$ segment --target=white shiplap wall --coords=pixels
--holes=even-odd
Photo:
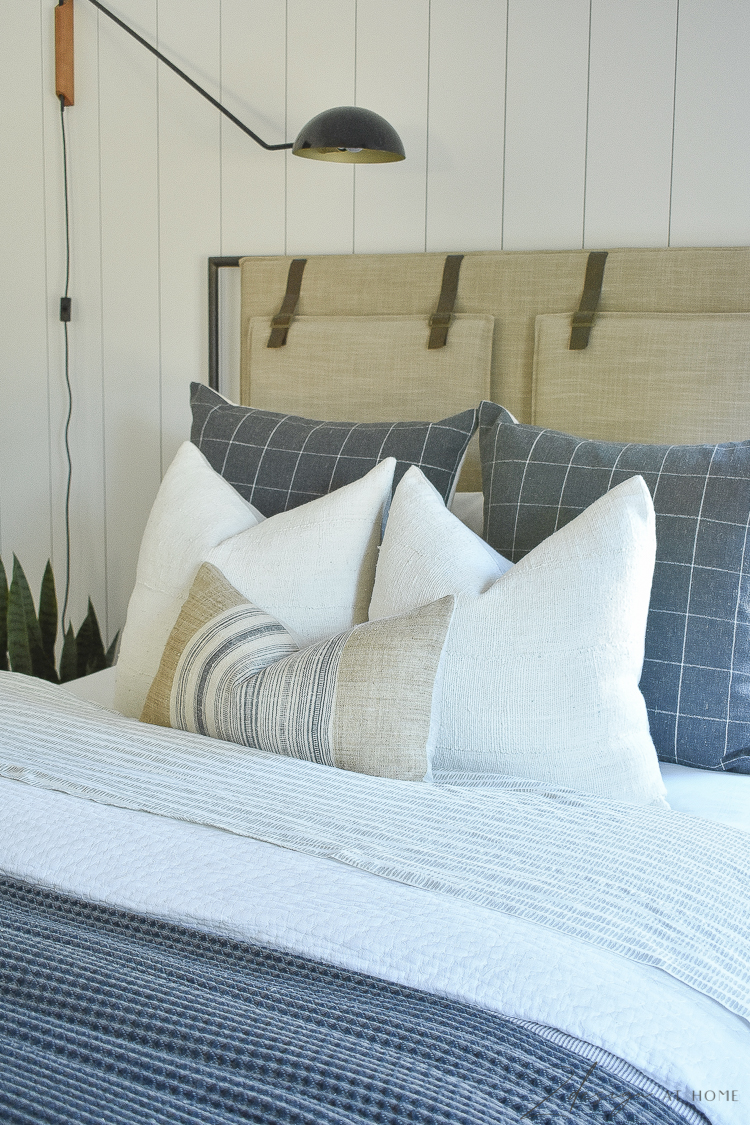
[[[206,258],[211,254],[352,252],[639,245],[739,244],[750,243],[750,75],[745,56],[750,34],[750,5],[741,0],[111,0],[112,7],[272,143],[293,138],[300,126],[323,107],[356,102],[384,114],[401,133],[409,157],[403,164],[357,168],[307,161],[261,151],[87,2],[76,0],[76,105],[66,113],[71,167],[72,275],[71,372],[76,404],[72,424],[73,621],[79,623],[91,594],[110,636],[124,621],[141,531],[164,469],[189,430],[188,382],[206,377]],[[64,287],[60,128],[53,73],[53,0],[0,0],[0,86],[2,90],[0,329],[0,552],[7,564],[18,553],[35,585],[50,554],[60,581],[64,572],[65,404],[58,302]]]

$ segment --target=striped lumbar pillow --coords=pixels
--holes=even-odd
[[[215,566],[204,564],[200,569],[167,644],[141,716],[142,721],[182,729],[276,753],[373,775],[417,781],[425,776],[435,729],[433,699],[442,652],[453,612],[454,599],[451,595],[402,616],[358,626],[300,651],[281,623],[242,597]]]

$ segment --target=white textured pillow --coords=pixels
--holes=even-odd
[[[650,495],[641,477],[635,477],[616,487],[493,582],[484,555],[464,550],[465,529],[446,509],[417,469],[410,469],[396,490],[380,555],[370,611],[371,620],[402,612],[454,592],[458,599],[444,655],[440,729],[432,760],[433,777],[456,772],[521,776],[633,803],[664,803],[665,792],[638,682],[642,667],[646,621],[655,554],[654,514]],[[444,531],[452,520],[456,524],[450,537]]]
[[[211,548],[226,538],[262,522],[265,518],[215,471],[195,445],[187,440],[180,448],[164,476],[146,526],[140,548],[135,587],[130,600],[118,659],[114,707],[131,718],[139,718],[149,688],[159,666],[163,650],[200,565]]]
[[[201,564],[209,559],[241,593],[281,620],[304,643],[337,633],[367,619],[367,607],[372,589],[383,510],[390,493],[396,459],[385,459],[363,478],[302,506],[266,520],[211,467],[195,446],[185,442],[164,478],[144,533],[138,565],[136,586],[130,601],[118,666],[115,707],[127,716],[139,719],[168,638]],[[258,539],[245,537],[263,531]],[[212,549],[222,546],[217,556]]]
[[[392,456],[379,463],[361,479],[293,509],[279,513],[220,544],[206,555],[204,560],[216,566],[241,595],[280,621],[300,647],[327,638],[366,621],[373,587],[384,508],[390,496],[396,461]]]
[[[485,542],[446,507],[439,493],[417,467],[410,467],[396,488],[380,553],[369,611],[370,620],[401,614],[450,594],[480,595],[514,565]],[[432,590],[441,591],[433,597]]]

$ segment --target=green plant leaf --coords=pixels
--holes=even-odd
[[[107,667],[104,649],[96,613],[89,598],[87,615],[77,635],[77,664],[79,676],[84,676],[103,669]]]
[[[54,655],[51,660],[45,652],[42,641],[42,634],[28,583],[22,567],[14,554],[13,574],[9,596],[11,606],[17,601],[24,616],[26,627],[26,641],[31,662],[31,674],[56,683],[58,680],[54,664]],[[21,661],[25,662],[25,651],[21,656]],[[13,671],[22,670],[14,666]]]
[[[89,650],[87,654],[86,669],[86,674],[91,674],[107,667],[105,653],[97,616],[93,605],[89,598],[88,606],[87,619],[90,623],[90,634]]]
[[[118,630],[113,639],[105,655],[106,667],[108,668],[113,666],[117,649],[117,645],[121,631]]]
[[[92,641],[92,628],[91,615],[89,610],[76,636],[76,640],[77,678],[87,675],[87,668]]]
[[[9,670],[8,654],[7,650],[8,644],[7,614],[8,612],[8,588],[6,570],[0,558],[0,670]]]
[[[30,647],[42,647],[41,634],[30,588],[24,572],[18,559],[14,554],[13,573],[11,587],[11,597],[14,588],[23,608],[29,639]]]
[[[60,661],[60,682],[65,683],[78,678],[77,648],[77,643],[75,633],[70,623],[65,634]]]
[[[13,574],[8,597],[7,620],[7,638],[8,652],[11,668],[14,672],[30,675],[34,674],[27,620],[24,602],[24,587],[28,588],[22,569],[14,554]]]
[[[58,608],[54,577],[50,560],[48,560],[45,570],[40,591],[38,617],[43,650],[54,670],[55,660],[55,648],[58,626]]]
[[[14,554],[12,578],[9,589],[5,569],[0,558],[0,668],[63,683],[112,666],[116,653],[119,630],[105,654],[96,613],[90,599],[86,616],[77,634],[70,623],[64,636],[59,677],[55,667],[55,648],[58,626],[58,608],[53,570],[49,560],[45,569],[40,592],[38,617],[27,580],[18,558]]]

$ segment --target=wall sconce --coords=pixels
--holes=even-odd
[[[342,163],[385,163],[403,160],[405,156],[402,142],[388,122],[377,114],[362,108],[347,106],[334,108],[319,114],[305,125],[293,143],[268,144],[177,66],[98,0],[88,1],[168,67],[259,145],[268,151],[289,150],[296,156]],[[65,108],[74,105],[74,33],[73,0],[59,0],[55,7],[55,72],[56,92],[60,105],[62,136],[66,261],[65,295],[60,300],[60,317],[64,330],[64,368],[68,399],[68,410],[65,431],[65,445],[68,467],[65,512],[66,544],[66,582],[62,618],[64,623],[70,587],[70,501],[73,470],[68,436],[73,409],[73,395],[70,381],[68,323],[71,319],[71,299],[68,293],[70,272],[70,243],[68,193],[68,170],[65,134]],[[209,331],[209,363],[212,385],[218,384],[218,307],[217,270],[219,265],[238,264],[240,259],[212,258],[209,263],[210,320]]]
[[[107,8],[98,0],[88,0],[96,7],[173,71],[264,149],[271,151],[291,149],[294,155],[327,161],[349,163],[381,163],[399,161],[405,158],[403,144],[392,126],[377,113],[358,107],[345,106],[323,111],[305,125],[293,143],[268,144],[172,62]],[[56,93],[64,106],[72,106],[74,99],[73,0],[61,0],[55,8],[56,80]]]

